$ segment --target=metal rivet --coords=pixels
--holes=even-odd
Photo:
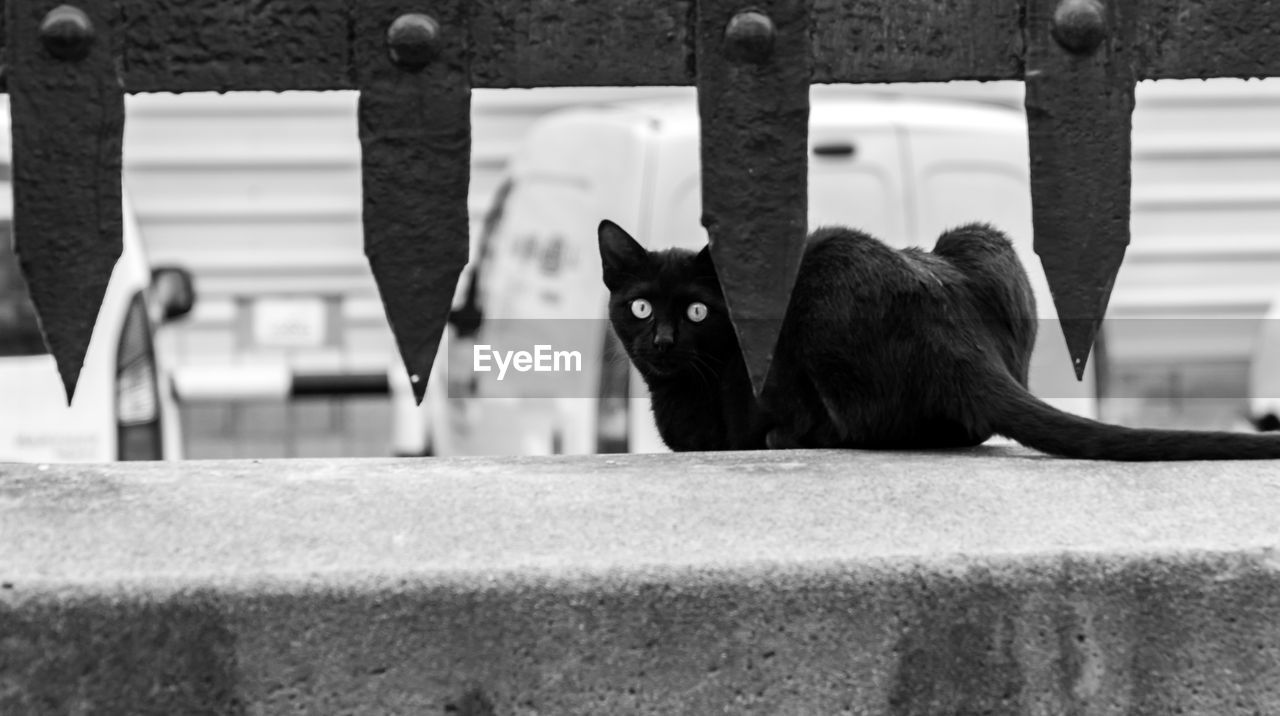
[[[93,24],[85,12],[71,5],[61,5],[49,11],[40,24],[39,33],[44,46],[55,58],[71,61],[80,60],[87,56],[94,41],[95,35]]]
[[[726,27],[725,34],[727,53],[731,58],[756,63],[762,63],[768,60],[773,53],[776,31],[772,20],[765,14],[754,11],[742,11],[733,16]]]
[[[1100,0],[1063,0],[1056,9],[1053,18],[1052,36],[1064,49],[1076,54],[1090,54],[1106,39],[1106,25],[1105,10]]]
[[[418,13],[409,13],[400,16],[393,21],[387,32],[387,44],[389,56],[394,63],[403,68],[413,70],[421,69],[438,56],[440,50],[438,41],[439,25],[431,16]]]

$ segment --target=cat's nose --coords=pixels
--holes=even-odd
[[[653,342],[654,348],[660,351],[665,351],[670,349],[674,344],[674,332],[670,327],[660,327],[655,331]]]

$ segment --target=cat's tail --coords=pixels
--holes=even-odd
[[[1040,451],[1069,458],[1128,461],[1256,459],[1280,459],[1280,436],[1244,433],[1131,428],[1106,424],[1064,412],[1037,399],[1006,373],[993,377],[986,397],[992,410],[992,427],[995,432]]]

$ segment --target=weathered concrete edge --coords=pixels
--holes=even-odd
[[[144,575],[180,574],[197,577],[331,573],[475,573],[484,577],[546,568],[562,573],[592,573],[648,565],[713,568],[750,564],[850,563],[912,556],[1228,551],[1280,545],[1280,469],[1266,460],[1242,463],[1116,464],[1047,459],[1020,449],[988,449],[937,454],[800,451],[543,459],[217,461],[178,464],[61,466],[0,465],[0,577],[105,582]]]
[[[531,575],[476,584],[394,577],[256,589],[195,583],[171,593],[57,593],[0,608],[0,711],[7,714],[70,712],[259,713],[712,713],[1272,713],[1280,704],[1280,575],[1272,549],[1246,552],[1136,555],[1113,559],[1101,554],[979,559],[947,558],[875,565],[817,564],[710,570],[646,571],[586,579]]]
[[[261,597],[306,599],[326,595],[335,596],[382,593],[455,595],[480,594],[516,596],[533,592],[568,595],[609,591],[625,592],[672,584],[686,590],[732,586],[747,589],[769,586],[783,591],[830,580],[870,584],[895,582],[907,579],[944,582],[962,581],[976,574],[1008,585],[1035,585],[1048,576],[1055,578],[1075,572],[1097,581],[1121,578],[1136,571],[1189,569],[1213,573],[1225,581],[1238,574],[1275,572],[1280,580],[1280,545],[1261,544],[1225,550],[1152,550],[1122,553],[1103,551],[1011,552],[1000,554],[903,554],[851,560],[812,559],[781,562],[758,561],[724,565],[673,565],[657,563],[595,569],[539,567],[496,570],[407,569],[395,571],[338,570],[264,574],[142,573],[128,577],[69,579],[0,572],[0,607],[19,610],[32,605],[75,604],[106,600],[114,603],[180,600],[195,594],[215,595],[226,600]]]
[[[184,465],[48,467],[0,465],[0,713],[620,713],[740,713],[1247,714],[1280,712],[1280,477],[1271,464],[1114,465],[1043,459],[1017,449],[942,454],[806,453],[609,457],[542,460],[213,462]]]

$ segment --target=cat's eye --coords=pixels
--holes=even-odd
[[[686,314],[689,319],[695,323],[703,321],[708,316],[708,308],[703,302],[693,302],[687,307]]]
[[[652,313],[652,305],[645,299],[639,298],[632,301],[630,305],[631,311],[636,318],[643,319],[648,318]]]

